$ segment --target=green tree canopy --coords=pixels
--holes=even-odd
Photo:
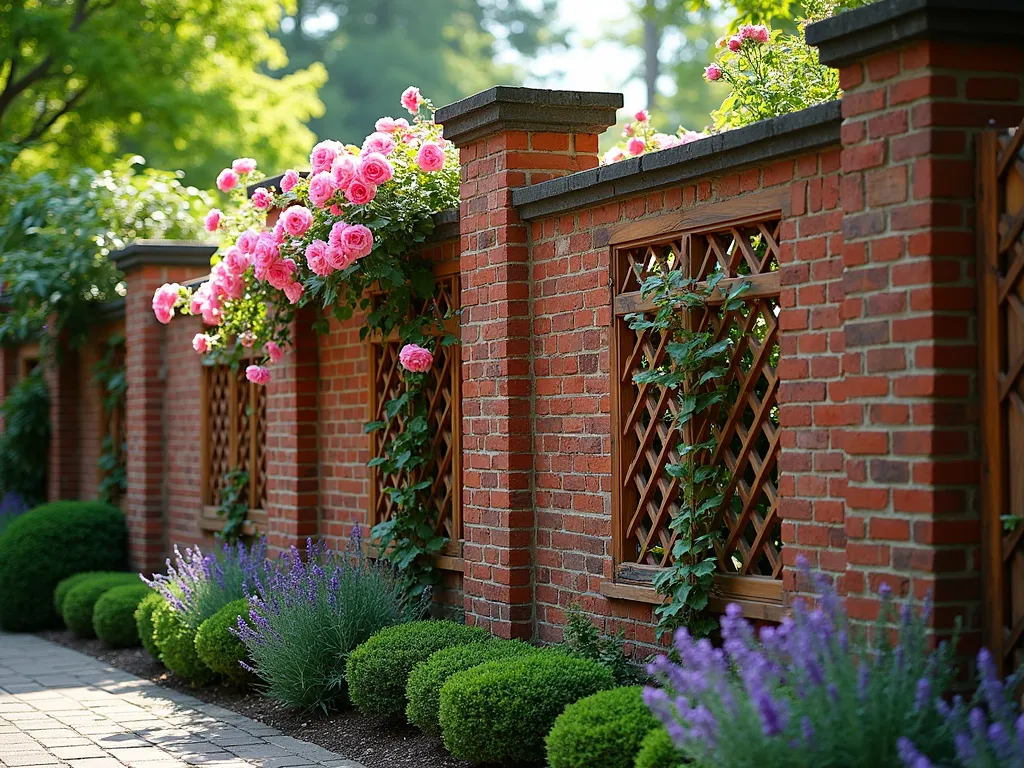
[[[265,74],[288,64],[283,48],[270,34],[277,26],[282,8],[275,0],[0,0],[0,134],[19,149],[18,168],[62,170],[80,164],[98,167],[126,152],[137,152],[157,167],[185,167],[190,181],[206,185],[231,158],[239,154],[257,156],[266,167],[280,167],[301,159],[315,140],[305,123],[324,111],[315,91],[325,82],[325,70],[315,62],[280,79]]]

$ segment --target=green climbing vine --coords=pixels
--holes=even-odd
[[[669,336],[664,364],[636,373],[635,382],[675,390],[679,408],[671,423],[683,438],[678,448],[680,461],[666,466],[666,473],[679,481],[679,512],[668,525],[676,535],[670,565],[655,576],[654,587],[668,599],[656,608],[659,632],[667,632],[684,625],[694,636],[706,636],[717,624],[707,611],[717,565],[715,546],[722,532],[719,516],[730,474],[722,462],[712,462],[718,443],[711,427],[730,392],[726,379],[733,338],[718,339],[712,327],[693,328],[690,320],[714,298],[724,313],[739,309],[748,283],[736,282],[723,297],[718,289],[723,275],[718,271],[705,281],[692,280],[676,269],[649,276],[641,287],[641,295],[654,303],[654,313],[627,315],[631,329],[641,331],[652,329]]]
[[[217,537],[231,544],[236,544],[243,534],[249,511],[249,494],[250,476],[248,472],[237,467],[224,474],[225,483],[221,493],[221,497],[217,512],[218,516],[224,518],[224,527],[217,533]]]
[[[104,355],[95,366],[94,379],[101,389],[104,422],[108,427],[103,436],[98,464],[102,474],[99,487],[99,498],[109,503],[117,503],[127,490],[126,455],[127,448],[124,438],[123,424],[127,385],[126,371],[124,363],[125,339],[124,335],[116,334],[107,339]]]

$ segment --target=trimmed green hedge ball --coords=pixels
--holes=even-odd
[[[142,585],[136,573],[98,573],[81,580],[66,592],[62,605],[62,614],[66,627],[80,637],[86,638],[95,637],[95,631],[93,625],[93,613],[96,602],[112,588],[127,585]]]
[[[166,603],[165,597],[156,592],[152,592],[140,602],[134,613],[134,618],[141,643],[154,659],[160,661],[160,652],[154,638],[154,613],[158,607]]]
[[[235,635],[230,632],[230,628],[237,627],[239,616],[248,620],[249,612],[248,599],[240,599],[227,604],[216,613],[201,624],[196,634],[194,644],[199,660],[216,673],[237,682],[243,682],[251,677],[250,673],[241,667],[240,662],[247,660],[248,656],[245,646]]]
[[[216,674],[199,659],[195,646],[195,633],[190,630],[168,603],[164,601],[153,610],[154,640],[160,654],[160,659],[169,670],[194,685],[200,686],[212,683],[216,680]]]
[[[605,768],[632,768],[641,743],[648,733],[660,725],[643,701],[641,686],[634,686],[601,691],[569,705],[557,719],[546,740],[547,757],[550,768],[589,768],[596,765]]]
[[[93,611],[93,628],[98,638],[111,648],[126,648],[140,645],[140,637],[134,615],[140,603],[149,595],[154,594],[151,588],[141,582],[116,586],[106,592],[96,601]]]
[[[634,768],[680,768],[688,762],[680,751],[674,746],[668,733],[661,725],[649,732],[642,742],[634,764]]]
[[[63,604],[68,591],[79,584],[83,581],[97,575],[109,575],[117,573],[112,571],[89,571],[78,573],[61,580],[54,589],[53,598],[54,607],[58,615],[63,616]]]

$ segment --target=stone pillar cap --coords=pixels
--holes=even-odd
[[[616,122],[616,111],[623,106],[623,96],[619,93],[550,90],[508,86],[496,86],[441,108],[435,112],[435,120],[443,125],[445,137],[458,145],[504,130],[538,131],[564,133],[600,134]]]
[[[191,241],[159,240],[138,240],[123,249],[110,253],[109,258],[123,273],[144,266],[187,266],[208,267],[211,259],[217,249],[217,245]]]

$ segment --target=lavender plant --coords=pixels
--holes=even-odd
[[[952,754],[957,722],[943,711],[941,694],[949,688],[955,674],[954,653],[950,643],[931,651],[926,634],[928,608],[919,616],[904,606],[898,618],[899,642],[893,646],[889,628],[895,617],[891,594],[883,589],[883,608],[873,633],[855,636],[836,594],[828,583],[819,578],[820,604],[812,610],[800,601],[779,627],[762,627],[758,640],[736,605],[730,605],[721,622],[723,648],[716,648],[706,639],[695,641],[685,628],[676,632],[675,645],[681,664],[660,656],[648,669],[663,686],[645,688],[645,702],[664,724],[677,747],[698,765],[726,768],[808,767],[881,768],[907,765],[922,768],[932,763],[906,762],[912,748],[915,759],[936,760]]]
[[[261,538],[248,546],[241,542],[234,545],[226,544],[216,553],[204,555],[198,547],[186,549],[183,555],[176,546],[174,562],[167,559],[167,574],[154,574],[151,580],[141,576],[143,581],[162,595],[192,633],[196,632],[201,624],[229,603],[250,596],[256,588],[261,572],[272,567],[266,559],[267,551],[265,539]]]
[[[344,675],[348,653],[381,628],[422,617],[430,591],[417,600],[408,596],[397,573],[388,566],[370,561],[362,554],[361,533],[357,526],[345,551],[330,550],[322,543],[308,542],[304,558],[295,547],[281,558],[276,568],[263,571],[250,598],[249,624],[241,619],[232,631],[245,644],[251,664],[242,664],[262,681],[266,696],[293,708],[329,712],[345,704],[348,695]]]

